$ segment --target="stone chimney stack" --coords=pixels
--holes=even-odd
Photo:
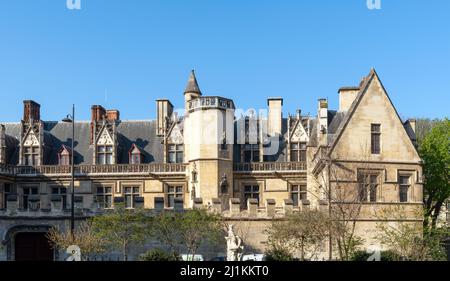
[[[342,112],[348,111],[350,107],[355,99],[360,89],[359,87],[343,87],[338,90],[339,96],[339,111]]]
[[[40,105],[34,101],[30,100],[26,100],[22,103],[24,103],[23,117],[23,121],[28,123],[32,123],[38,121],[40,121]]]
[[[318,102],[318,127],[317,125],[319,144],[322,145],[327,145],[328,143],[327,139],[328,129],[328,100],[326,99],[319,99]]]
[[[270,136],[281,135],[282,125],[282,113],[283,99],[280,97],[274,97],[272,98],[268,98],[268,133]]]
[[[156,134],[159,136],[164,136],[166,123],[165,125],[165,120],[169,120],[173,113],[173,106],[171,102],[167,99],[159,99],[155,101],[157,102],[156,103],[157,111],[156,109],[157,115],[157,123]]]

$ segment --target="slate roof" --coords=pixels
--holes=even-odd
[[[191,93],[197,93],[201,95],[202,94],[198,85],[194,70],[192,70],[186,87],[185,92],[186,93],[190,92]]]
[[[118,142],[117,159],[117,163],[122,164],[129,163],[129,157],[128,152],[133,143],[140,147],[144,156],[143,163],[150,163],[154,162],[163,163],[163,149],[162,138],[156,136],[156,120],[150,120],[148,121],[119,121],[117,125],[117,136]],[[58,153],[62,145],[71,146],[72,124],[61,122],[44,121],[44,165],[54,165],[58,164]],[[83,121],[75,123],[75,141],[74,150],[75,164],[93,164],[93,147],[90,143],[90,122]],[[6,123],[5,126],[5,133],[7,136],[7,160],[9,164],[18,164],[19,152],[19,146],[21,131],[21,123]]]

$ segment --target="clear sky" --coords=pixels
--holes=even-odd
[[[381,10],[368,10],[366,0],[269,0],[81,0],[81,10],[66,9],[66,0],[0,0],[0,121],[19,121],[22,116],[22,100],[33,99],[41,104],[41,115],[43,120],[59,120],[69,112],[73,102],[77,107],[77,117],[86,120],[90,119],[90,105],[97,104],[121,110],[121,119],[155,119],[155,98],[169,98],[176,107],[183,107],[183,92],[191,69],[195,69],[199,83],[204,95],[217,95],[232,98],[238,108],[266,108],[266,97],[281,95],[284,99],[284,113],[293,113],[300,107],[304,113],[316,114],[317,98],[328,96],[331,108],[338,108],[337,88],[356,85],[374,66],[402,118],[415,117],[444,117],[450,115],[450,0],[381,0]]]

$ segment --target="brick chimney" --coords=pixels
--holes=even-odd
[[[91,108],[91,122],[99,122],[103,120],[103,118],[106,118],[106,110],[100,105],[93,105]]]
[[[114,109],[112,110],[107,110],[106,113],[106,117],[107,121],[116,121],[120,120],[120,114],[119,110]]]
[[[40,104],[39,104],[34,101],[30,100],[26,100],[22,102],[24,103],[23,117],[23,121],[25,122],[29,122],[31,123],[35,121],[40,121]]]

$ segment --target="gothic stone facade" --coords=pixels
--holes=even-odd
[[[40,105],[33,101],[24,101],[23,121],[16,123],[5,123],[0,126],[0,260],[15,260],[21,250],[18,240],[21,233],[42,233],[54,225],[67,226],[70,216],[70,205],[75,204],[77,221],[97,214],[123,200],[128,208],[143,207],[153,209],[186,209],[205,206],[220,212],[233,224],[240,225],[247,252],[260,253],[264,251],[266,238],[264,231],[273,219],[280,218],[287,212],[300,212],[306,209],[328,210],[329,204],[340,204],[348,199],[330,194],[356,194],[362,209],[357,218],[356,234],[364,238],[366,247],[374,243],[375,225],[379,220],[375,214],[384,208],[396,207],[409,215],[400,219],[394,213],[385,223],[422,222],[422,217],[416,213],[422,207],[422,176],[421,161],[415,147],[415,120],[402,121],[374,69],[357,86],[340,88],[339,93],[339,110],[329,110],[327,100],[319,98],[316,116],[303,116],[300,110],[284,119],[282,114],[283,98],[268,98],[268,113],[264,116],[251,111],[239,115],[232,100],[222,97],[202,95],[193,71],[184,93],[185,111],[182,117],[176,114],[170,100],[159,98],[156,102],[157,119],[149,121],[122,121],[118,110],[107,110],[98,105],[92,106],[91,121],[75,121],[75,151],[71,150],[72,127],[71,123],[43,121],[40,117]],[[75,202],[70,201],[70,165],[73,153],[75,168]],[[213,258],[220,250],[208,249],[202,254]],[[328,257],[326,245],[323,250],[323,257]]]

